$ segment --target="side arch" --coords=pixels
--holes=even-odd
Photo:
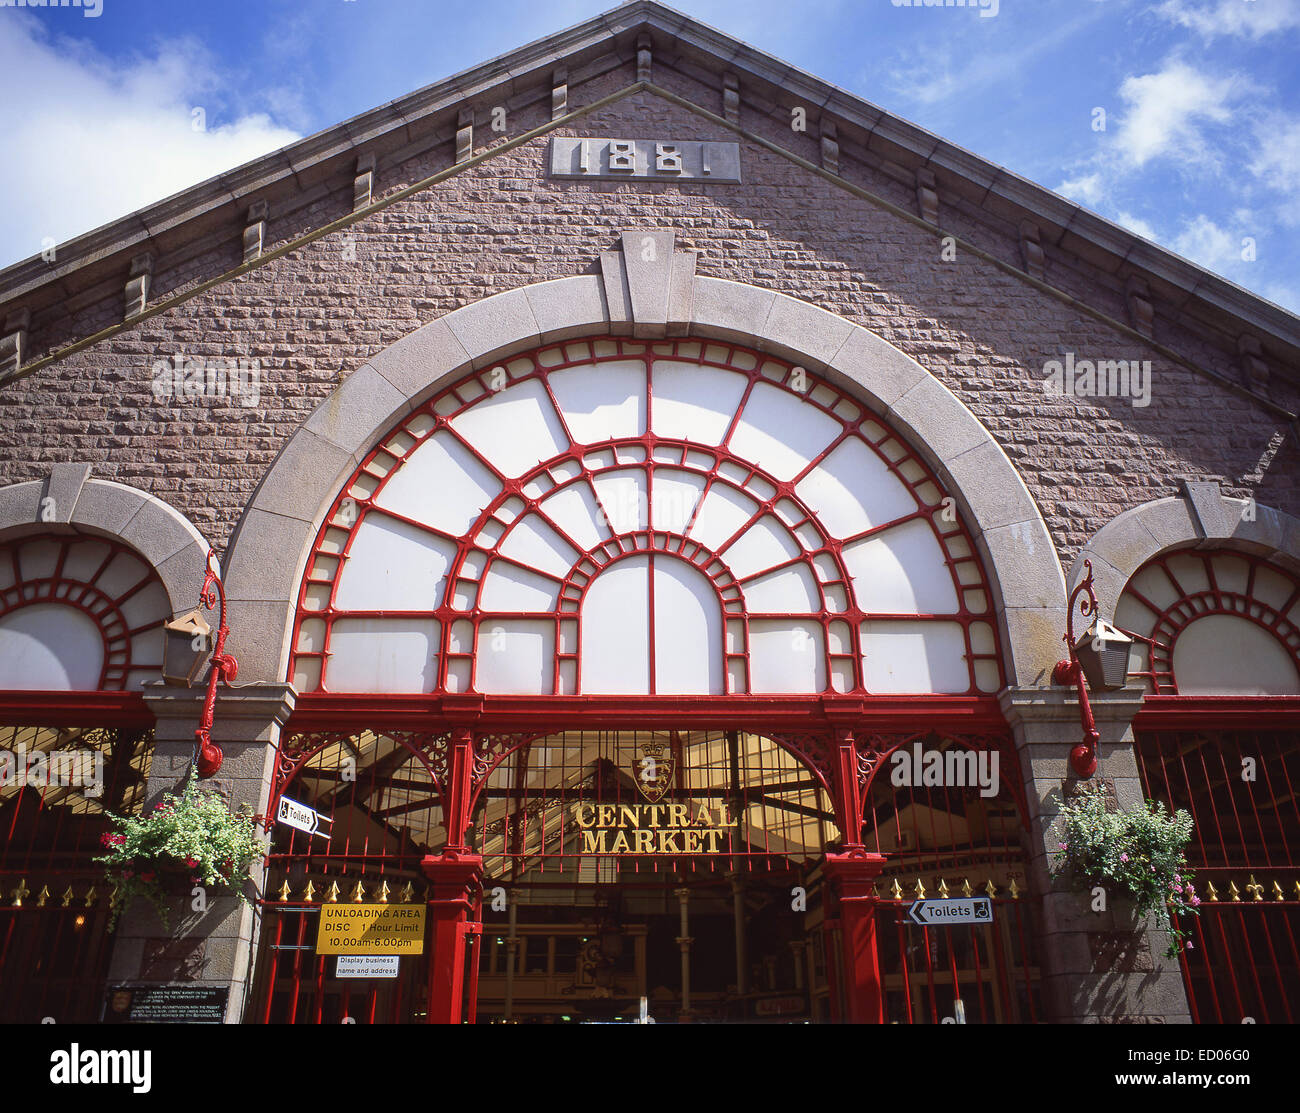
[[[166,590],[172,618],[197,606],[208,560],[209,543],[185,516],[162,500],[146,492],[118,482],[88,478],[88,465],[57,465],[45,481],[31,481],[0,488],[0,541],[36,534],[86,534],[122,542],[139,554],[155,571]]]
[[[287,669],[297,592],[314,538],[341,486],[397,420],[430,397],[443,381],[465,370],[484,368],[526,349],[582,335],[692,336],[741,342],[821,373],[885,416],[953,493],[992,583],[1008,679],[1013,686],[1046,685],[1058,653],[1066,593],[1060,563],[1042,516],[1013,465],[985,428],[955,396],[919,364],[867,329],[795,298],[728,280],[685,276],[686,267],[665,268],[660,284],[671,322],[643,322],[631,307],[639,301],[626,295],[629,278],[605,261],[606,274],[560,279],[502,293],[459,309],[402,338],[358,369],[325,400],[285,446],[254,493],[234,533],[226,561],[226,587],[234,623],[231,646],[249,679],[279,682]]]
[[[1129,580],[1150,560],[1166,552],[1185,547],[1235,548],[1261,556],[1300,573],[1300,519],[1273,508],[1219,495],[1217,490],[1188,489],[1183,495],[1150,501],[1121,513],[1098,530],[1072,563],[1067,583],[1071,590],[1086,576],[1085,561],[1091,562],[1100,615],[1110,621]]]

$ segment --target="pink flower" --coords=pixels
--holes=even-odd
[[[1120,862],[1126,862],[1130,859],[1127,853],[1122,853],[1120,857]]]
[[[187,868],[193,869],[198,866],[198,861],[188,856],[184,861]]]
[[[1190,903],[1194,906],[1198,906],[1201,902],[1200,898],[1194,895],[1191,898]]]

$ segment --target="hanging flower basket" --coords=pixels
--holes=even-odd
[[[265,853],[256,821],[246,808],[233,813],[219,793],[200,789],[192,778],[178,795],[168,794],[147,814],[139,817],[107,816],[116,830],[100,837],[106,853],[95,860],[104,864],[107,881],[117,890],[109,922],[110,930],[133,900],[142,896],[152,904],[166,927],[170,900],[184,886],[197,885],[231,891],[247,904],[242,882],[248,877],[251,864]]]
[[[1185,810],[1169,815],[1163,804],[1148,799],[1144,806],[1127,811],[1108,811],[1105,789],[1096,785],[1083,788],[1078,799],[1061,809],[1065,823],[1063,839],[1053,857],[1054,876],[1081,890],[1099,886],[1128,895],[1133,900],[1138,920],[1153,912],[1168,929],[1171,941],[1166,957],[1178,957],[1188,935],[1178,927],[1178,916],[1197,915],[1200,902],[1193,885],[1193,874],[1186,862],[1186,848],[1192,835],[1193,819]]]

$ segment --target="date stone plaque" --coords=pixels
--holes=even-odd
[[[739,143],[735,142],[709,141],[669,141],[638,139],[552,137],[550,151],[550,176],[569,179],[683,181],[737,184],[741,182]]]

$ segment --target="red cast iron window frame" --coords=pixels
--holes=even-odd
[[[655,343],[603,336],[538,347],[502,363],[532,362],[531,371],[512,374],[506,387],[539,380],[570,443],[567,449],[516,478],[507,477],[451,426],[449,422],[494,393],[488,368],[465,375],[408,414],[385,435],[340,490],[316,536],[298,594],[287,679],[293,681],[299,661],[319,660],[322,674],[305,698],[328,695],[330,638],[338,619],[375,617],[438,620],[438,673],[433,695],[468,695],[487,700],[519,698],[478,692],[473,671],[467,691],[447,689],[448,663],[475,655],[451,650],[453,623],[470,621],[476,648],[482,623],[505,618],[553,622],[555,634],[551,693],[530,698],[558,699],[562,660],[576,655],[581,636],[566,655],[561,622],[580,622],[580,600],[598,570],[630,555],[660,553],[687,560],[711,578],[722,615],[724,670],[737,658],[746,658],[745,691],[709,696],[711,700],[766,698],[749,696],[753,678],[748,668],[749,623],[763,618],[820,623],[824,640],[826,688],[819,692],[774,696],[803,700],[844,695],[873,698],[863,684],[862,627],[868,621],[951,622],[962,627],[969,686],[964,696],[988,699],[976,678],[976,660],[993,660],[999,689],[1006,681],[992,592],[971,537],[959,516],[951,524],[937,519],[953,504],[935,475],[880,416],[823,378],[740,345],[692,339]],[[647,364],[645,429],[653,430],[654,361],[694,362],[747,377],[721,446],[644,433],[589,443],[576,442],[549,385],[548,375],[575,367],[636,360]],[[499,555],[513,523],[538,512],[538,504],[559,490],[589,482],[594,475],[631,469],[646,474],[647,528],[622,532],[591,550],[566,537],[580,557],[563,578]],[[716,484],[730,485],[758,505],[745,524],[717,548],[723,554],[753,523],[771,517],[790,533],[811,524],[821,541],[814,551],[800,543],[798,556],[735,580],[708,549],[680,533],[655,528],[653,478],[656,468],[701,473],[705,478],[690,525]],[[438,605],[420,610],[344,611],[336,606],[337,585],[361,523],[374,511],[457,545]],[[917,519],[927,521],[951,577],[958,609],[946,614],[889,614],[860,610],[841,554],[845,547]],[[501,487],[464,535],[456,536],[374,504],[408,457],[438,431],[446,431]],[[917,509],[839,541],[823,528],[795,492],[796,485],[855,434],[917,501]],[[795,402],[813,405],[842,428],[791,480],[781,482],[727,448],[758,383],[780,388]],[[558,584],[557,605],[549,612],[488,612],[478,606],[482,583],[496,561],[517,565]],[[756,615],[744,609],[743,585],[797,562],[809,566],[823,610]],[[833,689],[834,661],[845,660],[852,666],[853,688],[844,694]],[[301,649],[304,622],[324,621],[325,633],[319,649]],[[993,653],[975,653],[970,627],[982,622],[992,634]],[[728,619],[744,623],[743,651],[726,650]],[[829,632],[834,622],[847,628],[848,652],[831,653]],[[489,554],[477,581],[466,575],[466,560],[474,550]],[[459,586],[473,585],[475,599],[470,611],[450,605]],[[827,586],[843,590],[845,607],[837,612],[826,607]],[[329,605],[309,610],[309,592],[328,585]],[[330,530],[344,530],[348,538],[338,551],[327,551],[325,540]],[[503,531],[487,546],[475,542],[493,522]],[[908,701],[953,698],[920,693],[883,698]],[[813,561],[821,556],[834,566],[835,576],[820,575]],[[541,476],[550,484],[535,498],[524,491]],[[803,515],[792,523],[776,509],[782,503]],[[368,496],[353,491],[367,477],[377,484]],[[983,609],[971,609],[967,593],[983,593]],[[607,452],[613,462],[593,467],[589,458]],[[709,468],[690,467],[693,457],[711,457]],[[595,355],[592,343],[604,342],[614,349]],[[963,564],[975,570],[971,582],[962,582]],[[957,539],[965,551],[954,555],[949,545]],[[415,421],[427,424],[419,434],[409,431]],[[929,485],[938,495],[927,499],[920,491]],[[572,685],[581,693],[581,676],[575,671]],[[772,491],[762,498],[750,483]]]

